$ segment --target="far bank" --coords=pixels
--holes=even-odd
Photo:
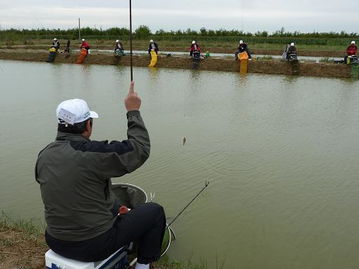
[[[352,76],[352,68],[350,65],[329,63],[321,62],[317,63],[313,62],[287,62],[271,59],[262,59],[258,58],[248,62],[248,73],[278,74],[285,75],[311,76],[318,77],[349,78]],[[230,72],[240,72],[240,64],[232,58],[220,58],[210,57],[203,59],[198,63],[194,64],[191,58],[180,56],[169,56],[160,54],[155,68],[167,68],[190,69]],[[31,61],[40,62],[46,62],[48,56],[48,52],[40,50],[0,50],[0,59],[9,60]],[[118,57],[108,53],[94,52],[87,56],[83,64],[115,65],[126,66],[130,66],[130,56],[124,56]],[[56,57],[53,63],[62,63],[75,64],[78,57],[78,52],[75,52],[67,57],[60,52]],[[139,67],[147,67],[150,62],[150,57],[146,55],[133,55],[133,65]]]

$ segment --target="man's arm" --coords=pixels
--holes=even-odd
[[[100,162],[96,165],[102,172],[104,177],[116,177],[133,171],[140,167],[147,159],[150,153],[150,141],[148,132],[145,126],[139,111],[141,104],[141,99],[134,90],[134,82],[131,82],[129,92],[125,100],[125,106],[127,111],[128,127],[127,133],[128,139],[122,142],[114,141],[104,147],[108,149],[104,151],[104,155],[100,156]]]

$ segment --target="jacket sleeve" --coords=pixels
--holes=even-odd
[[[127,135],[129,139],[122,141],[113,141],[109,143],[103,142],[94,142],[103,144],[98,147],[102,149],[93,153],[96,154],[95,162],[93,163],[94,167],[104,178],[117,177],[121,176],[127,173],[130,173],[140,167],[148,158],[150,154],[150,141],[148,132],[145,126],[139,111],[127,111],[128,126]]]

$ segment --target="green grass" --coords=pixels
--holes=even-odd
[[[44,227],[35,225],[33,221],[31,220],[14,219],[2,211],[0,217],[0,231],[11,231],[15,230],[22,233],[29,240],[35,240],[41,243],[41,245],[46,245],[45,241],[39,240],[39,238],[43,238],[42,236],[44,232]],[[199,263],[195,263],[190,260],[186,262],[178,261],[171,259],[165,254],[156,264],[156,268],[163,269],[206,269],[208,268],[206,259],[202,259]],[[7,248],[11,248],[19,242],[7,238],[0,240],[1,246]],[[224,263],[216,261],[216,269],[224,269]],[[22,266],[21,268],[27,268],[31,269],[31,267]],[[4,258],[0,252],[0,260]],[[21,261],[23,265],[26,264],[26,261]],[[21,257],[19,257],[20,261]],[[0,265],[1,268],[1,262]]]
[[[12,228],[23,232],[28,235],[37,237],[38,236],[42,234],[43,234],[44,228],[45,227],[40,227],[34,224],[32,220],[15,219],[10,217],[6,213],[2,211],[0,217],[0,228],[3,229],[7,229]]]
[[[316,40],[315,38],[298,40],[292,39],[285,38],[267,39],[252,37],[247,39],[243,38],[251,50],[274,50],[283,51],[286,43],[293,41],[296,42],[297,49],[300,51],[342,51],[344,52],[349,41],[346,39],[341,38],[324,40],[323,38]],[[208,37],[203,37],[199,36],[194,38],[200,45],[204,51],[209,50],[210,52],[214,52],[219,49],[224,50],[231,50],[236,51],[240,37],[233,37],[232,39],[224,38],[209,39]],[[13,38],[4,38],[0,39],[0,48],[16,48],[20,46],[37,49],[47,49],[52,44],[52,37],[48,39],[24,38],[11,39]],[[159,45],[160,50],[170,50],[187,51],[191,44],[192,38],[174,40],[152,37]],[[93,48],[103,48],[112,49],[114,46],[114,39],[94,38],[95,39],[85,37]],[[137,50],[147,50],[150,37],[145,39],[137,39],[133,40],[133,48]],[[123,37],[122,41],[125,49],[129,49],[129,44],[128,37]],[[77,40],[71,40],[71,48],[77,48],[80,46],[80,42]],[[65,46],[67,39],[60,39],[63,48]]]

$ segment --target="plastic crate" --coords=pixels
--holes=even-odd
[[[71,259],[66,258],[56,253],[50,249],[45,254],[45,268],[50,269],[121,269],[128,265],[127,252],[125,248],[121,248],[106,259],[102,261],[96,262],[83,262]]]

